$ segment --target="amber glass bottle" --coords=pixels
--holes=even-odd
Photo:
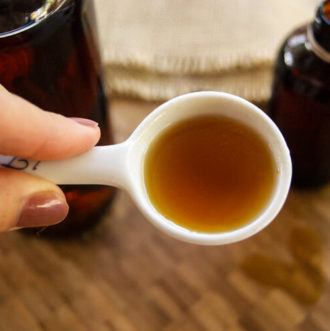
[[[96,38],[93,5],[92,0],[0,0],[0,83],[13,92],[27,99],[44,109],[72,117],[82,117],[89,118],[99,123],[101,130],[101,139],[100,144],[104,145],[112,143],[107,113],[107,99],[102,78],[102,71]],[[113,196],[114,188],[99,186],[62,186],[70,206],[70,211],[66,220],[58,225],[45,229],[44,234],[57,234],[66,235],[76,233],[97,222]]]
[[[293,32],[284,43],[279,53],[275,70],[272,97],[270,103],[270,113],[282,132],[290,148],[293,165],[293,184],[297,186],[317,186],[329,182],[330,176],[330,1],[323,1],[319,7],[313,22],[302,27]]]

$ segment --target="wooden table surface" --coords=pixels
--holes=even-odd
[[[317,190],[303,191],[292,190],[282,211],[273,223],[262,232],[245,241],[227,246],[203,247],[180,242],[161,233],[145,220],[125,192],[119,192],[100,226],[82,236],[71,240],[51,240],[18,232],[0,234],[0,331],[76,330],[165,331],[225,330],[330,330],[330,185]],[[114,99],[111,107],[112,121],[117,142],[124,140],[136,126],[157,104]]]

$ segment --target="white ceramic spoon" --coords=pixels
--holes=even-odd
[[[10,156],[0,155],[0,165],[26,171],[28,173],[42,177],[58,184],[100,184],[114,186],[126,190],[146,217],[158,228],[173,237],[188,242],[206,245],[215,245],[232,243],[249,237],[258,232],[270,223],[279,212],[285,201],[289,190],[291,179],[291,161],[289,151],[283,138],[277,127],[264,112],[244,99],[229,94],[218,92],[195,92],[176,97],[158,107],[144,119],[126,142],[114,145],[96,147],[85,153],[73,158],[63,160],[42,162],[21,159]],[[150,202],[144,183],[144,158],[149,145],[160,132],[170,125],[184,119],[206,114],[211,115],[224,115],[243,122],[259,133],[269,146],[276,164],[277,172],[275,190],[268,204],[258,217],[240,228],[235,230],[217,233],[205,233],[192,231],[176,224],[159,213]]]

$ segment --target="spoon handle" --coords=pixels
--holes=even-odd
[[[123,143],[121,144],[95,147],[87,152],[71,158],[67,159],[51,161],[41,161],[29,160],[18,157],[4,155],[0,155],[0,167],[8,168],[23,171],[43,178],[51,181],[57,184],[94,184],[109,185],[119,187],[124,187],[126,179],[126,158],[127,144]]]

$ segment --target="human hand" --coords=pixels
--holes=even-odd
[[[61,115],[44,111],[25,100],[9,92],[0,85],[0,154],[11,155],[34,160],[52,160],[70,157],[81,153],[93,147],[100,138],[100,131],[96,122],[80,118],[67,118]],[[64,194],[56,184],[14,169],[0,168],[0,232],[25,227],[46,226],[58,223],[66,217],[68,209]]]

